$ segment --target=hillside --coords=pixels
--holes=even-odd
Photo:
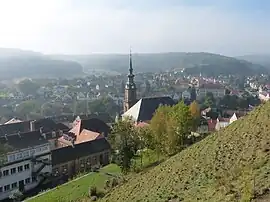
[[[233,123],[225,129],[209,136],[200,142],[195,144],[187,149],[172,157],[158,166],[142,174],[138,174],[130,179],[128,182],[116,188],[100,201],[114,202],[129,201],[154,201],[168,201],[175,202],[179,201],[192,202],[218,202],[251,201],[252,197],[256,201],[269,201],[270,197],[270,138],[269,134],[270,126],[269,122],[270,116],[270,101],[255,110],[245,117]]]
[[[133,59],[134,67],[136,72],[155,72],[167,70],[172,69],[179,69],[186,68],[189,73],[194,74],[198,74],[202,72],[208,75],[231,74],[251,74],[264,72],[266,71],[264,67],[260,65],[253,64],[249,62],[230,57],[228,57],[216,54],[206,53],[190,53],[177,52],[173,53],[161,53],[137,54],[133,54]],[[96,54],[94,55],[54,55],[50,57],[63,60],[67,59],[75,61],[80,63],[84,68],[90,72],[95,70],[96,71],[112,71],[122,73],[126,73],[128,66],[128,55],[114,54],[103,55]]]
[[[238,59],[242,59],[250,62],[262,65],[268,68],[270,68],[270,55],[246,55],[237,57]]]
[[[83,75],[83,70],[82,66],[78,63],[73,61],[67,61],[52,59],[47,56],[43,55],[43,54],[30,51],[19,50],[15,49],[6,49],[0,48],[0,79],[5,79],[27,77],[39,77],[37,78],[44,77],[67,77],[77,75]]]

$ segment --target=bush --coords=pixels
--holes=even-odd
[[[91,188],[90,186],[89,193],[89,197],[92,198],[96,198],[94,197],[101,198],[106,194],[102,191],[100,190],[98,190],[96,186],[92,186]]]
[[[89,194],[90,198],[92,196],[97,196],[97,190],[96,186],[91,186],[93,187],[90,187]]]

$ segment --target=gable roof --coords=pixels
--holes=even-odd
[[[7,135],[16,134],[19,132],[23,133],[24,132],[29,132],[30,130],[30,121],[24,121],[20,122],[4,124],[0,125],[0,137],[3,136]]]
[[[98,153],[106,150],[110,150],[110,145],[106,139],[105,138],[101,138],[95,140],[86,142],[79,144],[74,145],[74,147],[70,146],[59,148],[57,149],[52,151],[52,165],[55,165],[63,163],[83,157],[88,156],[92,154]]]
[[[91,119],[82,120],[78,120],[77,123],[69,132],[73,133],[77,136],[85,129],[91,131],[102,134],[103,133],[105,137],[107,136],[110,131],[110,127],[104,122],[100,120],[95,118],[91,118]]]
[[[142,122],[151,120],[157,108],[161,105],[167,105],[171,106],[176,104],[176,103],[171,97],[167,96],[165,97],[157,97],[143,98],[141,99],[134,105],[121,116],[126,117],[130,117],[137,122],[142,121]]]
[[[11,119],[5,123],[3,124],[7,124],[18,123],[22,122],[22,121],[16,118],[13,118]]]

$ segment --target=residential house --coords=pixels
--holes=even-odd
[[[261,91],[260,93],[259,91],[259,99],[264,102],[268,101],[270,97],[270,93],[265,91]]]
[[[230,119],[228,118],[217,118],[217,122],[215,128],[216,131],[218,131],[223,128],[227,127],[230,123]]]

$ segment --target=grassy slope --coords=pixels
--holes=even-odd
[[[90,187],[93,186],[97,186],[97,187],[103,189],[105,182],[110,178],[102,172],[116,173],[116,174],[120,172],[120,168],[117,166],[113,164],[111,164],[101,169],[101,173],[92,173],[76,181],[71,182],[67,184],[62,185],[53,190],[46,193],[40,196],[27,200],[29,202],[49,202],[70,201],[75,201],[81,198],[88,196],[88,192]]]
[[[165,162],[143,174],[139,174],[133,178],[127,183],[118,187],[105,197],[102,201],[114,202],[119,201],[169,201],[174,198],[184,201],[188,201],[192,202],[197,201],[218,202],[249,201],[252,197],[258,199],[255,201],[263,201],[263,196],[270,187],[270,121],[270,102],[259,107],[244,118],[233,123],[225,129],[212,135],[169,159]]]

